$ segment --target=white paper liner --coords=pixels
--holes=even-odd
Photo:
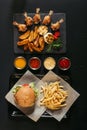
[[[46,110],[50,115],[59,121],[63,120],[62,119],[66,114],[72,105],[80,95],[80,94],[73,89],[70,85],[71,84],[69,84],[59,76],[54,73],[53,71],[49,71],[42,79],[43,82],[54,82],[60,80],[61,85],[64,86],[64,89],[67,90],[68,94],[68,96],[66,100],[66,102],[67,106],[62,108],[61,109],[56,111]]]
[[[47,109],[44,107],[39,105],[40,100],[41,96],[39,93],[40,96],[38,96],[37,101],[36,101],[34,110],[31,114],[29,113],[30,109],[26,109],[18,107],[14,101],[14,96],[12,91],[14,87],[15,89],[15,86],[23,84],[28,83],[34,82],[37,89],[40,90],[41,85],[43,85],[43,82],[33,74],[29,71],[27,70],[25,74],[19,79],[8,93],[7,93],[5,97],[8,102],[9,102],[16,107],[21,111],[28,117],[34,121],[37,122],[35,121],[39,121],[38,120],[45,111]]]
[[[70,85],[71,84],[69,84],[59,76],[54,73],[53,71],[49,71],[41,80],[38,78],[28,70],[27,70],[23,76],[18,80],[12,88],[6,95],[5,97],[8,102],[9,102],[16,107],[21,111],[28,117],[34,121],[36,121],[34,122],[38,121],[42,114],[46,111],[53,117],[57,120],[59,121],[63,120],[62,119],[66,114],[72,105],[76,100],[78,98],[80,94],[73,89]],[[67,97],[66,102],[67,106],[62,108],[62,109],[56,111],[46,110],[47,109],[43,106],[40,106],[40,99],[41,99],[43,95],[41,93],[40,95],[41,86],[44,86],[46,82],[53,82],[60,80],[62,86],[63,84],[65,90],[66,89],[68,92],[68,99]],[[14,96],[12,91],[15,86],[27,83],[32,83],[30,82],[34,82],[37,89],[38,89],[39,93],[37,100],[35,104],[35,106],[34,110],[30,115],[29,111],[31,110],[27,109],[23,109],[18,107],[14,101]]]

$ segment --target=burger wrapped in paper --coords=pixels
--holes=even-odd
[[[14,88],[13,90],[15,103],[19,106],[23,108],[33,107],[35,103],[37,95],[37,90],[34,86],[34,85],[33,81],[32,83],[28,84],[19,85]]]

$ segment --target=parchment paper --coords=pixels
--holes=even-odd
[[[6,95],[5,97],[8,102],[9,102],[16,107],[21,111],[28,117],[34,121],[36,122],[41,116],[45,111],[47,109],[44,107],[39,105],[40,100],[41,96],[40,93],[38,93],[38,97],[36,102],[35,105],[34,110],[31,114],[30,112],[30,109],[28,109],[20,108],[19,105],[18,107],[14,101],[14,96],[12,90],[13,92],[13,88],[14,88],[18,85],[22,85],[22,84],[34,82],[35,85],[38,90],[39,91],[40,91],[41,85],[43,85],[43,82],[33,74],[29,71],[27,70],[25,74],[20,78],[12,88]]]
[[[59,121],[63,120],[62,119],[66,114],[72,105],[80,95],[79,93],[70,86],[70,84],[69,84],[59,76],[54,73],[53,71],[49,71],[41,80],[38,78],[28,70],[27,70],[24,75],[20,78],[12,88],[6,95],[5,97],[8,102],[9,102],[16,107],[21,111],[28,117],[34,121],[36,121],[34,122],[38,121],[42,114],[46,111],[53,117],[57,120]],[[41,99],[43,95],[40,93],[41,87],[45,85],[46,81],[47,83],[57,81],[60,80],[61,85],[63,85],[65,90],[69,91],[68,92],[68,99],[67,97],[66,102],[67,106],[62,108],[62,109],[54,111],[48,110],[43,106],[40,106],[40,99]],[[35,85],[38,90],[39,94],[38,92],[38,96],[34,109],[34,110],[31,114],[29,111],[31,110],[27,109],[23,109],[17,106],[14,101],[14,96],[12,91],[15,86],[20,85],[26,83],[32,83],[30,82],[34,82]]]
[[[62,119],[66,114],[72,105],[80,95],[80,94],[71,87],[70,84],[69,84],[59,76],[54,73],[55,72],[49,71],[42,79],[43,82],[52,82],[60,80],[61,85],[63,85],[65,90],[69,91],[68,92],[68,99],[67,97],[66,102],[67,106],[62,108],[62,109],[55,111],[46,110],[50,115],[59,121],[63,120]]]

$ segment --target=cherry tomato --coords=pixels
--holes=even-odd
[[[56,36],[60,36],[60,32],[58,31],[53,34]]]
[[[58,37],[54,35],[54,39],[57,40],[58,38]]]
[[[53,34],[54,36],[55,41],[57,38],[58,40],[59,35],[60,37],[60,33],[61,32],[57,31]]]

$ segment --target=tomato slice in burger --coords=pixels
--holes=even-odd
[[[22,86],[27,87],[29,87],[29,84],[25,83],[27,84],[23,84]]]

